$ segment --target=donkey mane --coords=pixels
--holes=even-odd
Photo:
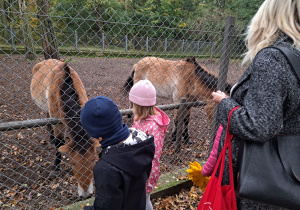
[[[130,76],[128,78],[123,86],[123,90],[124,89],[126,93],[130,93],[129,92],[131,88],[134,84],[134,80],[133,80],[135,72],[135,70],[134,70],[136,65],[136,63],[133,67],[133,69]]]
[[[80,121],[80,117],[81,107],[79,101],[79,96],[74,86],[74,82],[71,76],[70,68],[66,63],[64,67],[65,73],[66,71],[65,77],[60,90],[61,94],[61,98],[63,105],[63,110],[65,114],[64,119],[66,123],[70,129],[70,134],[72,137],[73,143],[73,147],[72,149],[77,151],[81,154],[84,155],[87,151],[87,149],[93,145],[93,144],[90,137],[82,126]]]
[[[194,64],[195,66],[195,75],[199,76],[202,82],[208,87],[213,89],[217,89],[218,79],[219,78],[217,78],[206,70],[206,69],[199,65],[195,60],[195,58],[190,58],[192,59],[186,59],[187,62],[190,62]],[[225,92],[229,94],[232,87],[230,84],[226,83],[225,88]]]

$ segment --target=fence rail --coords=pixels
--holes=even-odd
[[[7,131],[14,130],[31,128],[45,126],[49,124],[54,125],[61,123],[61,120],[58,118],[43,118],[41,119],[28,120],[20,121],[6,122],[0,123],[0,131]],[[183,105],[186,107],[192,107],[205,106],[207,102],[200,101],[196,101],[198,102],[190,102],[175,104],[162,105],[158,105],[157,107],[164,111],[169,110],[178,109]],[[132,114],[133,113],[132,109],[123,109],[125,110],[120,110],[121,114],[124,115]]]

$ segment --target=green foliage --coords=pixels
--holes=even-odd
[[[234,16],[239,23],[245,28],[263,1],[264,0],[158,0],[50,0],[50,5],[49,12],[55,28],[58,38],[65,40],[69,42],[73,40],[75,31],[78,33],[78,37],[85,36],[85,41],[95,38],[99,41],[103,33],[111,37],[112,40],[119,40],[126,35],[133,37],[148,37],[164,39],[179,39],[212,42],[220,42],[222,39],[222,33],[218,33],[224,31],[224,26],[227,16]],[[37,8],[33,0],[28,0],[31,12],[29,15],[31,19],[30,23],[33,28],[38,28]],[[11,17],[19,10],[16,3],[6,10],[15,12],[9,13],[8,20],[15,18],[13,22],[17,27],[21,27],[19,17]],[[35,40],[40,39],[34,32]]]
[[[264,1],[265,0],[250,0],[252,1],[244,0],[236,0],[231,3],[232,4],[227,5],[227,8],[232,11],[234,16],[244,24],[248,24],[253,16],[254,16],[260,6]]]

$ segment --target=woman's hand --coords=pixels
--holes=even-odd
[[[230,97],[223,92],[219,91],[216,92],[214,92],[212,93],[213,101],[217,104],[219,104],[220,103],[222,99]]]

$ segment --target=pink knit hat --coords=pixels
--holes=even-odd
[[[156,104],[156,92],[155,88],[152,83],[148,80],[140,80],[132,87],[129,93],[129,100],[134,103],[141,106],[152,106]]]

